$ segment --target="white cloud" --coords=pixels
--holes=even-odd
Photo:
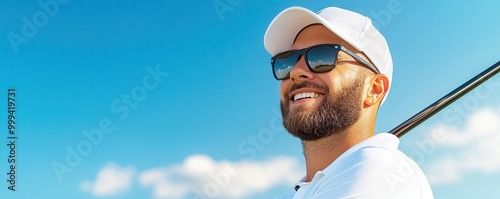
[[[468,119],[459,127],[445,124],[438,124],[429,132],[434,132],[438,131],[445,132],[445,137],[444,142],[437,144],[436,151],[453,151],[431,161],[425,165],[425,171],[431,184],[446,184],[460,182],[465,174],[472,172],[478,172],[487,173],[500,172],[500,155],[496,152],[500,151],[500,109],[482,108],[472,113]]]
[[[98,172],[95,182],[84,181],[81,185],[81,189],[86,192],[90,192],[93,196],[99,197],[117,195],[121,193],[126,192],[130,188],[135,171],[134,167],[121,167],[115,163],[109,163]]]
[[[194,194],[198,195],[201,198],[239,198],[249,196],[253,194],[266,191],[276,186],[285,185],[291,185],[302,177],[303,170],[296,158],[290,157],[277,157],[263,161],[249,160],[245,160],[237,162],[222,161],[215,161],[207,155],[193,155],[186,158],[182,163],[161,168],[156,168],[145,171],[140,174],[139,181],[142,186],[152,188],[154,198],[184,198]]]

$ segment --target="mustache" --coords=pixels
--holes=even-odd
[[[318,85],[309,81],[303,81],[305,82],[297,83],[292,84],[285,94],[286,97],[291,98],[290,93],[296,90],[303,88],[310,88],[315,89],[321,91],[326,94],[327,92],[328,94],[328,87],[324,86]]]

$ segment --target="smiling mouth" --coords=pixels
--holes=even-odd
[[[293,96],[291,100],[296,101],[302,100],[303,99],[316,98],[320,96],[320,94],[315,92],[305,92],[301,93],[298,93],[294,95]]]

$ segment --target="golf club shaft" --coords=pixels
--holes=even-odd
[[[500,71],[500,61],[490,67],[455,89],[423,110],[418,113],[388,132],[400,137],[406,133],[435,114],[455,101],[484,82],[495,75]]]

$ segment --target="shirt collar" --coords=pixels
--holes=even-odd
[[[302,177],[302,179],[298,182],[296,183],[294,187],[295,191],[298,191],[299,188],[305,186],[306,186],[319,180],[325,176],[326,175],[322,172],[324,171],[317,171],[313,178],[312,178],[311,182],[304,182],[304,181],[306,177],[307,176]]]

